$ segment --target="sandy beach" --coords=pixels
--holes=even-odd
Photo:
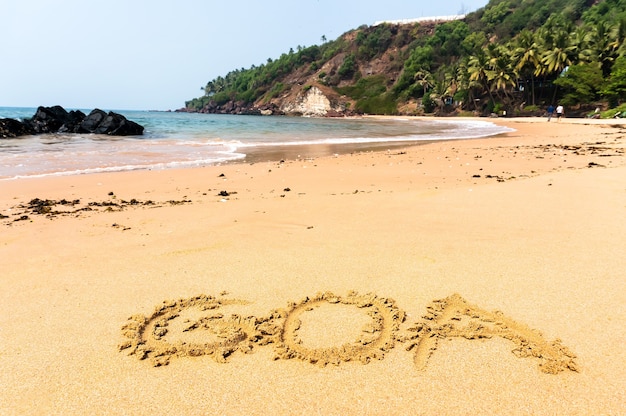
[[[489,120],[516,131],[491,138],[436,142],[403,148],[323,157],[299,156],[282,160],[255,160],[197,169],[129,172],[0,181],[0,415],[242,415],[616,415],[626,413],[626,127],[622,120],[498,119]]]

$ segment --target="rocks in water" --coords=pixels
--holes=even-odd
[[[106,117],[107,114],[103,111],[99,109],[94,109],[81,121],[80,126],[81,130],[85,132],[95,132],[98,127],[103,121]]]
[[[0,121],[0,138],[12,138],[24,135],[32,134],[28,127],[18,120],[6,118],[2,118]]]
[[[0,138],[8,138],[31,134],[60,133],[90,133],[122,136],[131,135],[142,135],[144,127],[127,119],[123,115],[113,112],[107,113],[99,109],[94,109],[87,116],[79,110],[66,111],[62,106],[44,107],[40,106],[32,118],[22,121],[11,119],[0,119]]]
[[[85,117],[85,114],[79,110],[73,110],[68,113],[66,120],[63,125],[59,128],[58,132],[64,133],[65,132],[76,133],[80,133],[79,127],[82,121]]]
[[[99,109],[94,109],[84,118],[80,124],[80,132],[87,132],[91,133],[123,136],[130,135],[139,135],[143,134],[143,127],[135,122],[126,119],[123,115],[112,112],[107,113]]]
[[[279,107],[273,103],[269,103],[258,106],[254,104],[243,101],[227,101],[226,103],[220,104],[213,100],[211,100],[202,108],[198,110],[187,108],[182,108],[175,111],[178,112],[185,112],[215,114],[225,114],[248,115],[284,115],[285,113],[281,111]]]
[[[80,111],[73,111],[67,112],[62,106],[54,106],[52,107],[39,107],[33,117],[24,121],[23,124],[34,134],[38,134],[62,132],[76,132],[79,124],[86,115]]]
[[[132,121],[126,119],[123,115],[110,111],[98,125],[93,132],[99,134],[104,134],[121,136],[134,135],[139,135],[143,134],[144,127]]]

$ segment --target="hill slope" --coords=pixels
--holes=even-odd
[[[308,47],[300,47],[262,65],[230,72],[207,83],[204,96],[186,102],[184,111],[243,114],[282,114],[332,116],[366,113],[375,114],[420,114],[434,112],[441,114],[469,111],[486,114],[505,110],[511,112],[536,111],[537,107],[560,100],[571,106],[587,108],[579,104],[616,106],[624,99],[626,69],[624,41],[626,37],[626,0],[491,0],[487,6],[459,20],[364,26],[346,33],[335,40]]]

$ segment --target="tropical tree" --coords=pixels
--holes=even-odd
[[[423,95],[425,95],[429,89],[433,88],[433,77],[429,70],[421,69],[415,73],[414,79],[416,84],[420,86],[423,90]]]
[[[570,44],[570,40],[569,33],[564,30],[560,30],[553,36],[553,44],[545,45],[547,48],[543,53],[541,59],[542,67],[540,67],[542,72],[549,75],[559,74],[568,66],[572,64],[577,56],[578,51],[575,45]]]
[[[460,64],[459,60],[457,60],[444,68],[445,73],[449,83],[448,90],[448,95],[452,97],[456,100],[463,100],[467,96],[461,90],[461,85],[463,81],[461,78]],[[457,93],[461,92],[460,95]]]
[[[469,74],[469,80],[476,83],[473,85],[478,85],[489,94],[492,103],[496,103],[491,90],[490,81],[493,77],[493,71],[491,70],[490,59],[483,49],[476,54],[469,58],[467,70]]]
[[[491,52],[490,64],[491,68],[491,86],[499,97],[501,91],[506,99],[509,95],[507,89],[516,86],[517,82],[517,74],[513,65],[512,64],[512,60],[504,47],[496,47]]]
[[[600,92],[607,97],[612,107],[615,107],[626,100],[626,54],[616,59],[615,63],[613,66],[610,76]]]
[[[611,25],[604,21],[599,21],[595,25],[590,37],[590,46],[589,51],[593,61],[598,62],[602,71],[603,77],[609,77],[614,60],[618,57],[618,49],[620,45],[617,41],[618,35],[618,28]]]
[[[453,79],[450,73],[446,69],[442,67],[434,74],[433,79],[433,87],[429,97],[434,100],[438,107],[442,108],[445,104],[445,98],[452,97],[453,93],[452,89],[453,87]]]
[[[468,105],[467,109],[472,102],[474,110],[478,110],[477,104],[479,100],[477,97],[482,93],[483,89],[479,81],[471,79],[471,75],[469,61],[469,57],[466,57],[459,61],[456,74],[457,88],[456,96],[463,99]]]
[[[422,105],[425,113],[432,113],[434,109],[436,104],[434,100],[432,98],[430,93],[426,93],[422,98]]]
[[[615,31],[614,45],[617,50],[618,56],[622,56],[626,55],[626,18],[622,18],[617,25]]]
[[[541,39],[543,39],[541,46],[542,51],[541,58],[541,63],[534,74],[543,76],[544,80],[551,79],[553,80],[560,76],[567,67],[578,61],[579,53],[577,46],[572,44],[569,29],[572,29],[571,25],[563,24],[560,19],[552,19],[551,17],[541,30]],[[552,103],[556,100],[557,88],[553,89]]]
[[[597,99],[599,90],[603,82],[603,78],[601,70],[595,63],[578,63],[580,64],[570,66],[563,76],[555,80],[555,84],[563,89],[564,93],[562,103],[566,105],[574,105],[582,103],[589,103],[593,102]]]
[[[454,94],[453,96],[455,100],[460,102],[461,108],[470,109],[471,102],[475,104],[474,83],[475,82],[469,80],[470,76],[468,70],[468,57],[464,57],[458,60],[450,70],[454,70],[455,72],[453,76],[454,88]],[[474,104],[474,110],[478,109]]]
[[[587,26],[581,26],[574,29],[574,30],[570,35],[570,39],[571,45],[577,49],[578,59],[582,61],[590,62],[594,62],[593,53],[590,47],[590,43],[592,39],[591,35],[590,30]]]
[[[433,48],[430,46],[425,46],[421,47],[416,47],[412,49],[408,57],[404,63],[402,72],[394,87],[396,95],[400,95],[404,92],[408,91],[415,82],[415,76],[418,71],[430,71],[434,59]]]
[[[535,73],[539,67],[541,58],[541,51],[533,33],[529,30],[525,29],[519,34],[514,43],[513,52],[511,56],[512,60],[512,64],[516,70],[524,80],[526,85],[528,78],[530,78],[530,88],[531,104],[535,106]]]

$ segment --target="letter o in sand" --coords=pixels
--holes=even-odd
[[[359,361],[366,363],[373,359],[383,359],[385,353],[393,348],[399,326],[405,320],[405,313],[396,307],[393,300],[378,297],[373,294],[360,295],[353,291],[344,296],[338,296],[328,292],[318,294],[312,298],[306,298],[300,302],[292,304],[282,313],[284,320],[282,327],[279,331],[276,349],[276,359],[288,359],[295,358],[322,366],[329,364],[338,365],[342,362]],[[309,347],[301,340],[298,332],[301,328],[304,314],[324,304],[348,305],[364,310],[371,319],[361,330],[361,334],[357,340],[337,346],[319,348]]]

